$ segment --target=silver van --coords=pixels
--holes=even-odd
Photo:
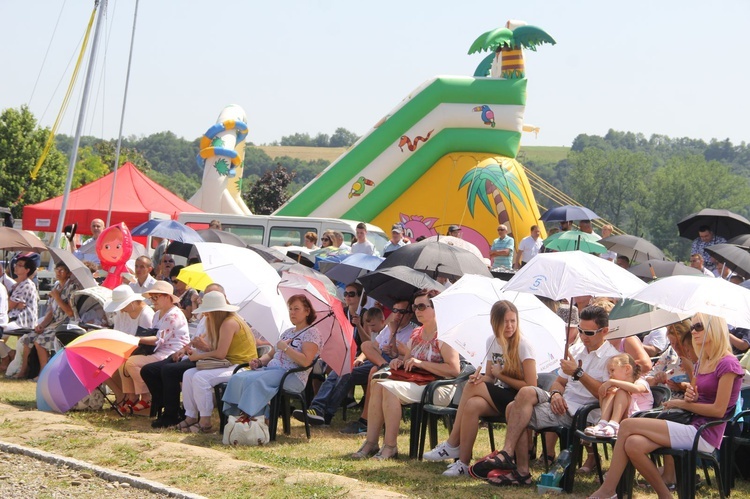
[[[248,244],[263,244],[267,246],[304,246],[304,233],[313,232],[319,236],[327,230],[343,232],[345,243],[350,244],[355,240],[357,221],[328,218],[302,217],[263,215],[235,215],[208,213],[190,213],[184,212],[178,216],[178,221],[197,230],[205,229],[212,220],[219,220],[222,225],[222,229],[238,236]],[[380,227],[367,223],[368,234],[367,239],[374,245],[378,253],[382,255],[384,246],[388,243],[389,238]]]

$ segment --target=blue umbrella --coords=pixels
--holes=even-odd
[[[204,242],[203,238],[193,229],[185,225],[173,220],[150,220],[134,228],[131,232],[131,236],[146,236],[159,237],[173,241],[177,241],[185,243],[189,243]]]
[[[320,266],[324,274],[333,280],[348,284],[353,282],[362,275],[375,270],[385,258],[363,254],[353,254],[347,256],[337,263],[330,265],[328,269],[323,269],[325,260],[320,262]]]
[[[583,220],[590,220],[602,218],[591,210],[582,206],[566,205],[550,209],[543,214],[539,219],[546,222],[553,222]]]

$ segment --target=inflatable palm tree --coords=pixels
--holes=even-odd
[[[556,44],[556,42],[550,35],[540,28],[527,25],[521,21],[508,21],[505,27],[491,30],[479,36],[470,47],[468,54],[486,51],[494,52],[482,61],[475,72],[474,76],[488,76],[509,79],[518,79],[526,77],[522,49],[526,48],[535,51],[537,46],[545,43]]]

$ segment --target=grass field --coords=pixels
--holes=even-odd
[[[151,430],[149,418],[136,416],[121,418],[112,411],[76,412],[63,415],[40,413],[35,408],[35,384],[28,381],[11,381],[3,378],[0,382],[0,439],[87,461],[92,463],[145,477],[195,493],[217,498],[256,497],[382,497],[396,492],[410,497],[471,498],[519,498],[536,495],[533,487],[499,488],[471,478],[452,478],[440,476],[446,463],[429,463],[408,459],[409,424],[402,421],[397,447],[405,455],[394,461],[355,461],[348,457],[364,442],[364,437],[343,435],[338,431],[345,424],[338,413],[331,427],[313,427],[311,441],[306,440],[301,422],[292,421],[291,436],[280,434],[277,441],[263,447],[228,447],[221,444],[221,435],[187,435],[167,430]],[[577,475],[573,498],[585,497],[596,489],[595,474]],[[476,459],[489,452],[488,431],[481,428],[474,450]],[[738,481],[733,497],[749,497],[750,491],[747,482]],[[718,497],[717,489],[704,486],[698,490],[698,497]],[[503,428],[495,428],[495,438],[502,443],[504,436]],[[635,497],[656,497],[640,488]],[[532,469],[535,480],[544,471],[539,465]],[[448,435],[441,424],[439,437],[442,442]],[[354,411],[349,411],[349,419],[357,417]],[[218,426],[218,418],[215,413],[213,425]]]

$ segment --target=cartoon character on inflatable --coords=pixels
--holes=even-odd
[[[126,264],[132,253],[133,247],[133,243],[130,232],[126,225],[123,222],[109,227],[102,231],[97,240],[96,247],[96,253],[100,260],[103,270],[106,274],[106,278],[101,286],[112,289],[122,284],[122,274],[128,271]]]
[[[188,202],[206,212],[247,215],[253,214],[241,198],[241,191],[245,150],[245,139],[247,135],[247,120],[245,112],[239,105],[229,105],[222,110],[215,125],[208,129],[200,141],[200,150],[196,158],[198,165],[204,170],[203,174],[202,185]]]

